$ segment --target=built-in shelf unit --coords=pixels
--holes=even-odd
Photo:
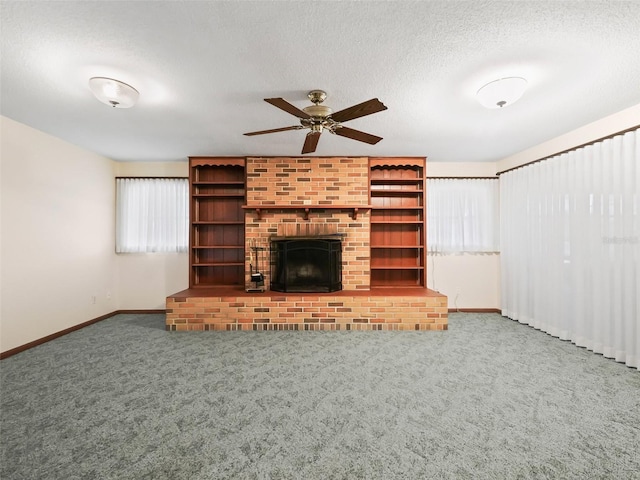
[[[244,245],[244,211],[242,207],[245,203],[245,162],[244,158],[206,157],[190,157],[190,217],[191,221],[190,232],[190,288],[218,286],[244,285],[244,262],[245,258]]]
[[[371,258],[371,287],[426,287],[426,251],[425,158],[370,158],[370,169],[371,234],[370,238]]]

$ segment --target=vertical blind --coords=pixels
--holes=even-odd
[[[188,224],[189,220],[188,197],[188,180],[168,178],[117,178],[116,183],[116,253],[149,252],[186,252],[188,247]]]
[[[502,311],[504,315],[633,367],[640,368],[640,130],[639,129],[502,174],[500,179],[501,217]]]
[[[499,252],[499,183],[497,179],[427,179],[427,242],[430,252],[445,253],[480,252]]]

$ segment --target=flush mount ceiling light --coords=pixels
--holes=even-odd
[[[522,97],[527,86],[527,82],[524,78],[518,77],[508,77],[489,82],[478,90],[476,95],[480,104],[487,108],[501,108],[510,105]]]
[[[115,108],[129,108],[134,106],[139,96],[139,92],[134,88],[127,84],[114,79],[103,77],[94,77],[89,80],[89,87],[99,101]]]

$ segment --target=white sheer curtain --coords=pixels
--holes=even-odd
[[[499,183],[497,179],[427,179],[427,242],[430,253],[495,252],[499,251]]]
[[[502,289],[502,311],[504,315],[633,367],[640,369],[640,129],[638,129],[504,174],[500,176]]]
[[[189,215],[188,202],[188,179],[152,178],[117,178],[116,183],[116,253],[145,252],[187,252]]]

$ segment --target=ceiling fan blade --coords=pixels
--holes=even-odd
[[[375,144],[384,138],[342,126],[339,127],[335,129],[335,134],[359,141],[370,144]]]
[[[388,108],[376,98],[364,102],[342,110],[332,114],[331,117],[335,122],[343,122],[382,111]]]
[[[310,131],[312,132],[307,133],[305,141],[301,153],[303,154],[315,152],[321,133],[322,132],[316,132]]]
[[[282,98],[268,98],[264,100],[272,105],[285,111],[286,112],[299,118],[307,119],[312,118],[307,113],[299,109]]]
[[[296,126],[285,127],[274,129],[244,133],[244,135],[249,136],[265,134],[273,133],[292,130],[296,130],[304,128],[306,128],[300,125],[296,125]]]

